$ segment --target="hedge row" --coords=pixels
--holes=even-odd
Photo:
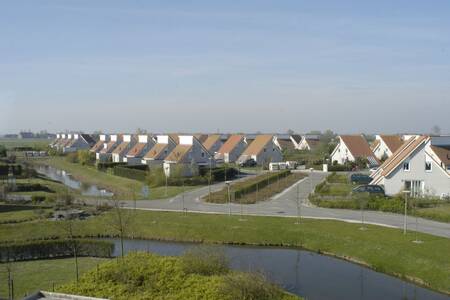
[[[224,168],[226,167],[217,167],[211,169],[211,173],[212,181],[224,181],[225,179],[230,180],[236,177],[238,170],[234,168],[230,167]],[[209,174],[210,170],[209,167],[201,167],[199,170],[199,175],[205,177],[209,179]]]
[[[113,168],[117,166],[123,166],[127,164],[123,162],[97,162],[96,167],[97,169],[101,171],[105,171],[110,168]]]
[[[0,262],[51,258],[60,257],[66,257],[73,256],[73,245],[75,244],[78,250],[77,253],[78,256],[101,257],[111,257],[114,249],[114,245],[113,242],[93,240],[76,240],[72,241],[68,240],[45,240],[41,241],[37,241],[22,243],[4,244],[0,245]]]
[[[148,173],[147,171],[137,169],[133,169],[121,166],[117,166],[112,169],[113,170],[112,172],[114,175],[127,178],[144,182],[146,180]]]
[[[258,189],[262,189],[268,185],[272,182],[280,178],[283,178],[290,175],[292,171],[288,170],[284,170],[284,171],[273,173],[268,176],[264,175],[257,177],[257,180],[252,180],[249,182],[245,183],[236,185],[236,189],[233,191],[234,197],[234,199],[238,199],[242,197],[247,194],[254,192]]]
[[[22,166],[18,164],[11,164],[7,165],[0,165],[0,176],[4,177],[8,176],[10,168],[11,166],[14,175],[17,176],[22,174]]]

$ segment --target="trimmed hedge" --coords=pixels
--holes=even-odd
[[[18,176],[22,174],[22,166],[19,164],[11,164],[7,165],[0,165],[0,176],[3,177],[7,177],[9,173],[10,167],[12,167],[12,169],[14,176]]]
[[[41,241],[37,241],[22,243],[4,244],[0,245],[0,262],[28,260],[53,258],[58,257],[68,257],[73,256],[73,241],[67,240],[43,240]],[[114,249],[114,244],[108,241],[88,240],[75,240],[78,250],[78,256],[101,257],[111,257]]]
[[[211,168],[212,181],[224,181],[225,179],[225,172],[227,180],[231,180],[237,176],[238,171],[237,169],[232,167],[228,167],[226,168],[222,166],[222,167]],[[209,179],[209,167],[205,166],[206,167],[201,167],[199,170],[199,175]]]
[[[112,169],[113,171],[113,175],[127,178],[140,181],[145,182],[148,174],[148,172],[143,170],[133,169],[121,166],[117,166]]]
[[[113,162],[97,162],[96,164],[96,168],[101,171],[106,171],[108,169],[113,168],[117,166],[123,166],[127,164],[123,162],[117,162],[119,163]]]
[[[268,176],[264,175],[260,176],[259,175],[260,179],[246,183],[242,184],[236,185],[235,189],[232,193],[234,194],[234,199],[238,199],[242,197],[247,194],[254,192],[258,189],[261,189],[265,187],[275,180],[279,178],[283,178],[290,175],[292,171],[288,170],[284,170],[284,171],[274,173]]]

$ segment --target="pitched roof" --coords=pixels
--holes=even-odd
[[[144,159],[155,159],[160,156],[160,154],[168,148],[168,144],[158,143],[157,143],[144,155]]]
[[[86,141],[89,145],[94,145],[96,142],[92,137],[91,135],[87,134],[80,134],[80,137]]]
[[[225,153],[229,153],[243,140],[244,136],[242,135],[232,135],[221,147],[218,151],[218,153],[224,154]]]
[[[419,146],[424,142],[428,140],[429,136],[418,136],[420,137],[411,138],[406,142],[389,158],[382,164],[380,168],[382,169],[381,176],[387,176],[402,162]]]
[[[130,143],[128,142],[123,142],[117,146],[113,151],[112,153],[115,154],[120,154],[127,149],[127,148]]]
[[[273,137],[272,135],[258,135],[253,141],[246,149],[242,155],[255,155],[259,154],[270,141],[272,141]]]
[[[99,140],[90,150],[92,152],[99,152],[103,147],[104,141]]]
[[[297,134],[293,134],[292,136],[291,134],[292,139],[294,139],[294,140],[297,144],[301,142],[302,138],[302,136]]]
[[[170,138],[177,144],[179,144],[179,135],[177,134],[168,134],[169,138]]]
[[[208,136],[207,134],[195,134],[194,137],[198,139],[201,143],[203,143],[207,140]]]
[[[384,142],[386,145],[390,150],[393,153],[402,146],[404,142],[399,135],[380,135],[380,137]]]
[[[432,150],[440,160],[446,167],[450,166],[450,150],[446,148],[432,145],[430,147]]]
[[[137,143],[128,151],[126,155],[132,157],[134,157],[140,154],[145,147],[148,143]]]
[[[181,161],[190,150],[192,147],[192,145],[180,145],[180,144],[176,146],[172,151],[165,159],[166,161],[179,162]]]
[[[214,135],[209,135],[207,139],[203,142],[203,146],[207,149],[206,150],[210,151],[211,148],[220,140],[221,136],[222,135],[216,134],[212,134]]]
[[[373,142],[371,146],[370,144],[370,150],[375,151],[376,148],[377,150],[377,147],[381,144],[380,140],[376,140],[374,141]],[[393,151],[392,153],[394,153]]]
[[[310,147],[313,148],[319,145],[320,141],[321,140],[306,138],[305,140]]]
[[[101,150],[100,153],[110,153],[113,148],[114,150],[114,148],[116,144],[117,143],[113,141],[109,141],[111,142],[106,143],[106,147]]]
[[[361,135],[340,135],[340,137],[349,150],[353,156],[354,158],[361,157],[366,158],[371,157],[375,157],[367,142],[363,136]]]

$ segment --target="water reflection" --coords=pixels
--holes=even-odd
[[[267,275],[271,280],[280,284],[286,290],[309,299],[433,299],[450,299],[449,297],[384,274],[376,272],[361,266],[341,260],[307,251],[291,249],[255,247],[223,246],[226,254],[230,258],[231,268],[246,271],[260,271]],[[124,251],[149,251],[164,255],[177,256],[195,244],[150,241],[142,240],[125,240]],[[115,255],[119,255],[120,247],[119,241],[113,239],[116,245],[115,250]]]
[[[81,182],[73,178],[69,173],[64,170],[62,170],[49,166],[35,166],[35,170],[39,173],[48,177],[51,179],[58,181],[71,188],[74,189],[80,190],[82,195],[89,196],[93,196],[112,197],[114,193],[99,188],[95,185],[90,184]]]

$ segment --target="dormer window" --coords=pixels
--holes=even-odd
[[[409,162],[404,162],[403,165],[403,170],[406,171],[410,171],[410,166]]]
[[[425,161],[425,171],[428,172],[432,172],[432,163],[429,161]]]

